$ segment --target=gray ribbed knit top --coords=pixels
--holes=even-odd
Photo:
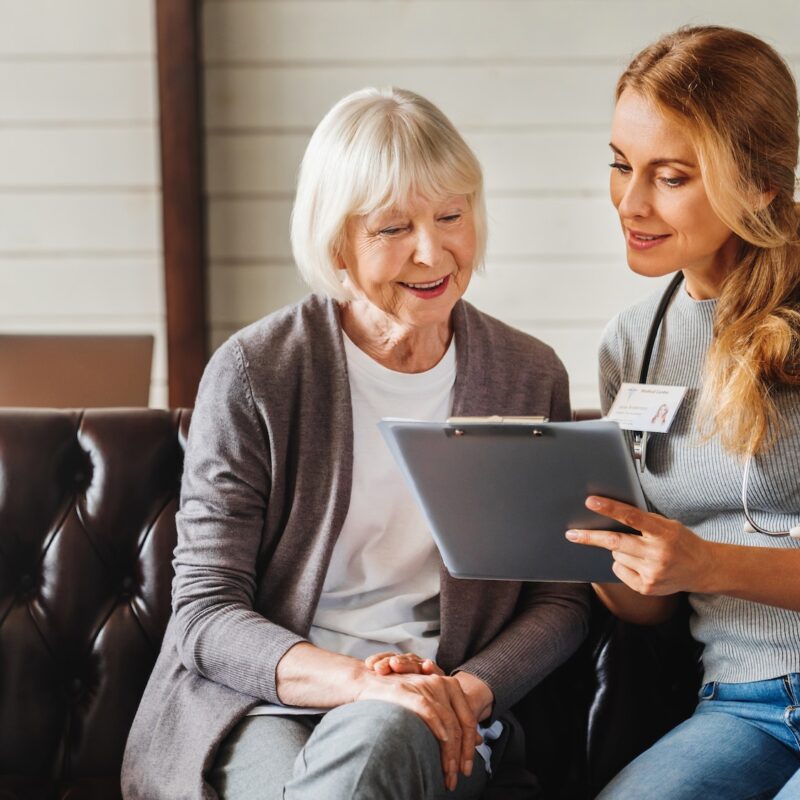
[[[648,383],[688,386],[686,397],[668,433],[649,435],[646,472],[641,476],[643,489],[655,511],[678,520],[706,539],[731,544],[789,549],[800,547],[800,540],[745,532],[741,495],[743,463],[723,449],[717,438],[703,441],[693,419],[705,356],[711,342],[716,300],[694,301],[681,285],[671,302],[654,349]],[[703,660],[706,681],[745,682],[771,678],[800,670],[800,613],[723,595],[690,594],[693,636],[704,645]],[[747,504],[757,524],[769,530],[785,530],[800,523],[800,391],[783,387],[774,394],[782,425],[778,441],[768,452],[752,461]],[[619,314],[607,326],[600,349],[600,374],[602,409],[607,413],[621,382],[638,382],[642,350],[661,292]]]

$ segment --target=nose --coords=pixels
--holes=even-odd
[[[416,265],[430,267],[434,267],[438,265],[441,260],[443,249],[441,234],[434,226],[423,225],[417,228],[413,260]]]
[[[624,188],[617,204],[618,211],[621,217],[626,218],[646,217],[651,213],[650,187],[646,181],[635,176],[631,176],[626,182]]]

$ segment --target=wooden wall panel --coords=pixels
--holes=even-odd
[[[589,71],[581,64],[478,64],[466,62],[459,64],[338,65],[270,66],[209,65],[206,69],[207,124],[211,130],[272,129],[285,130],[312,129],[330,107],[343,96],[365,86],[393,85],[419,92],[441,107],[456,125],[464,129],[556,125],[569,128],[607,124],[611,115],[614,82],[619,72],[618,65],[595,64]],[[567,102],[564,98],[579,97],[581,102]]]
[[[159,256],[87,255],[72,257],[59,253],[55,257],[29,256],[6,257],[0,260],[0,318],[4,325],[25,320],[38,324],[56,318],[69,319],[75,325],[111,316],[118,321],[151,320],[161,321],[164,315],[162,266]]]
[[[157,193],[159,182],[157,163],[158,143],[153,123],[118,127],[88,126],[70,127],[56,126],[43,128],[14,126],[0,129],[0,186],[4,189],[43,189],[136,190],[148,189]]]
[[[154,191],[55,192],[45,189],[40,191],[18,192],[0,192],[0,254],[33,252],[37,254],[120,253],[124,254],[135,253],[156,254],[160,248],[160,229],[158,219],[160,207],[158,194]]]
[[[682,24],[710,21],[759,31],[786,54],[800,54],[800,9],[794,0],[770,0],[769,5],[754,6],[751,0],[646,0],[407,0],[220,0],[206,3],[204,49],[208,62],[265,62],[269,63],[425,61],[436,62],[568,60],[620,62],[631,55],[640,44]]]
[[[153,14],[150,0],[0,0],[0,331],[36,333],[150,333],[156,337],[151,404],[166,404],[163,280],[161,272],[160,199],[157,146]]]
[[[0,124],[28,126],[32,123],[67,126],[75,123],[131,124],[155,121],[157,114],[154,91],[155,72],[151,57],[138,59],[102,60],[51,59],[39,61],[22,59],[4,61],[0,70]]]
[[[154,48],[153,35],[153,4],[145,0],[26,0],[0,0],[0,56],[51,58],[68,56],[83,60],[89,57],[115,57],[139,59],[152,56]]]

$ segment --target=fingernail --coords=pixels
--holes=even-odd
[[[586,501],[586,506],[591,509],[597,509],[601,508],[603,504],[598,498],[594,497],[589,497]]]
[[[455,791],[457,783],[457,777],[453,773],[448,779],[448,787],[449,791]]]
[[[464,767],[464,772],[465,776],[470,777],[473,769],[473,761],[471,760],[467,760]]]
[[[574,530],[568,530],[565,534],[566,539],[573,541],[579,541],[580,535],[578,531]]]

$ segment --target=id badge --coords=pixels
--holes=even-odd
[[[668,431],[676,414],[682,403],[687,387],[651,384],[623,383],[605,419],[616,421],[622,429],[656,433],[664,433]]]

